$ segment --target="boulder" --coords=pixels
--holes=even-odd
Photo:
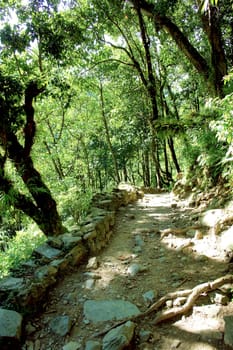
[[[89,340],[88,340],[85,345],[85,350],[101,350],[102,348],[102,346],[100,342],[99,341]]]
[[[52,331],[57,334],[61,336],[65,336],[66,335],[70,332],[72,325],[72,321],[70,317],[68,316],[59,316],[54,318],[53,318],[49,324]]]
[[[22,315],[12,310],[0,309],[0,348],[5,350],[18,349],[19,349],[20,339],[21,339],[22,325],[23,318]]]
[[[136,327],[136,324],[130,321],[129,321],[117,327],[108,332],[104,338],[103,339],[103,350],[122,350],[129,346],[133,340],[135,327]]]
[[[84,304],[84,314],[85,318],[95,323],[97,322],[106,321],[120,320],[129,317],[139,315],[140,311],[137,306],[127,301],[121,300],[87,300]]]
[[[41,245],[34,250],[34,253],[46,261],[50,261],[57,258],[61,255],[62,251],[58,249],[51,247],[49,244],[45,243]]]

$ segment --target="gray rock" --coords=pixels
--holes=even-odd
[[[136,324],[130,321],[127,322],[120,326],[115,328],[106,334],[106,335],[103,339],[103,350],[120,350],[124,349],[131,344],[134,334],[134,329],[135,331]]]
[[[36,330],[36,327],[34,326],[30,323],[28,323],[25,327],[26,334],[29,335],[33,334]]]
[[[60,257],[58,256],[62,253],[61,250],[54,248],[50,246],[46,243],[45,243],[41,245],[34,250],[35,253],[43,258],[48,259],[46,260],[50,260]]]
[[[86,277],[91,278],[97,280],[97,279],[101,279],[101,276],[96,273],[92,272],[85,272],[82,274]]]
[[[77,350],[81,348],[81,344],[77,342],[72,341],[63,346],[62,350]]]
[[[134,237],[136,246],[142,247],[144,245],[144,241],[141,237],[140,235],[137,235]]]
[[[35,268],[36,266],[36,264],[34,260],[31,259],[23,262],[22,261],[22,266],[26,267]]]
[[[23,320],[22,315],[12,310],[0,309],[0,344],[4,344],[5,339],[8,343],[9,340],[15,341],[20,341],[22,328],[22,322]]]
[[[102,346],[100,342],[91,340],[88,340],[85,345],[85,350],[101,350],[102,348]]]
[[[63,271],[66,270],[69,264],[68,259],[62,258],[64,259],[56,259],[51,261],[50,264],[52,266],[56,267],[59,271]]]
[[[88,262],[87,267],[85,268],[90,269],[97,269],[99,264],[97,258],[95,257],[93,257],[89,259]]]
[[[52,331],[57,334],[61,336],[64,336],[70,332],[72,325],[72,321],[70,317],[68,316],[59,316],[52,319],[49,325]]]
[[[146,292],[142,295],[144,300],[147,304],[151,304],[154,300],[155,298],[155,294],[153,290],[151,290]]]
[[[54,278],[56,277],[58,270],[57,268],[53,266],[46,265],[41,267],[37,268],[34,274],[36,279],[40,280],[44,280],[46,278],[53,279],[56,281]]]
[[[142,248],[139,246],[135,246],[133,249],[133,253],[138,254],[142,252]]]
[[[150,337],[151,339],[153,335],[152,332],[147,330],[141,329],[139,333],[140,341],[141,342],[145,342],[149,341]]]
[[[93,288],[95,284],[95,280],[93,279],[90,279],[86,280],[84,284],[84,288],[89,290],[93,289]]]
[[[139,264],[135,263],[132,264],[128,267],[127,272],[129,275],[134,276],[140,272],[143,272],[147,270],[147,268]]]
[[[62,242],[61,236],[59,237],[49,237],[47,241],[48,245],[54,248],[58,249],[62,249],[63,245],[63,240]]]
[[[232,332],[233,326],[233,316],[225,316],[224,319],[225,323],[225,327],[224,340],[225,344],[230,346],[233,347],[233,330]]]
[[[103,321],[118,320],[137,315],[141,312],[137,307],[137,306],[127,301],[119,300],[87,300],[84,304],[84,314],[85,318],[95,323],[98,322]]]
[[[78,236],[75,237],[71,234],[65,234],[63,235],[62,236],[62,240],[64,244],[65,249],[71,249],[78,244],[79,244],[80,241],[82,241],[82,237],[78,237]]]
[[[18,290],[22,289],[24,287],[23,278],[5,277],[7,278],[3,278],[0,282],[0,292],[7,292],[13,290],[15,291]]]

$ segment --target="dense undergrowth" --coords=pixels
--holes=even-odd
[[[4,276],[8,275],[11,270],[17,268],[24,261],[29,259],[34,249],[46,240],[45,235],[37,228],[35,224],[32,224],[20,231],[16,231],[14,236],[11,238],[4,238],[4,246],[2,251],[0,251],[0,278],[4,277]]]

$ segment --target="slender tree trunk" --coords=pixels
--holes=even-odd
[[[150,169],[149,154],[148,150],[145,150],[143,154],[143,160],[142,164],[143,170],[143,179],[144,185],[145,187],[149,187],[151,186],[150,177]]]
[[[44,144],[51,159],[56,173],[57,173],[59,180],[63,180],[64,179],[64,175],[61,165],[60,161],[56,160],[53,156],[49,146],[47,142],[45,141],[44,140]]]
[[[168,158],[167,149],[166,141],[164,140],[163,144],[164,152],[164,157],[165,169],[167,184],[169,184],[172,180],[172,175],[170,171],[169,170],[169,162]]]
[[[126,164],[126,163],[124,160],[123,169],[124,182],[127,182],[128,180],[128,174]]]
[[[100,84],[100,91],[101,109],[103,122],[105,130],[106,138],[108,146],[112,156],[115,173],[116,182],[119,184],[121,181],[120,177],[119,172],[117,161],[112,145],[110,135],[108,124],[105,112],[105,107],[103,93],[103,87],[101,83]]]
[[[163,179],[162,177],[160,164],[158,148],[158,141],[155,137],[155,136],[156,135],[152,136],[152,141],[151,154],[152,158],[155,168],[156,186],[158,188],[162,188],[163,184]]]
[[[163,183],[159,161],[159,156],[157,139],[157,135],[154,123],[159,118],[158,114],[158,110],[156,96],[157,96],[155,76],[154,75],[151,56],[150,51],[150,40],[147,34],[146,28],[143,17],[141,11],[140,7],[136,2],[135,7],[138,16],[141,36],[145,52],[148,78],[146,86],[150,100],[152,108],[152,113],[150,118],[149,123],[151,129],[152,137],[152,157],[155,167],[155,171],[157,186],[159,188],[161,188]]]
[[[181,169],[179,165],[178,160],[176,156],[176,154],[174,144],[172,137],[169,137],[167,141],[169,146],[173,162],[175,166],[177,173],[180,173],[181,171]]]
[[[88,186],[91,186],[91,183],[93,183],[93,175],[91,171],[89,156],[88,151],[86,147],[85,141],[84,140],[82,136],[81,135],[80,140],[82,146],[84,157],[84,159],[83,159],[86,164],[87,170]]]

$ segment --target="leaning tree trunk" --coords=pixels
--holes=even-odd
[[[180,168],[176,154],[174,145],[173,138],[170,136],[167,141],[169,146],[173,162],[175,166],[177,173],[180,173],[181,172],[181,168]]]
[[[32,207],[33,201],[25,200],[21,202],[17,200],[17,208],[21,210],[32,218],[38,225],[44,233],[47,236],[51,235],[52,236],[58,235],[64,232],[64,229],[62,225],[61,219],[58,213],[56,203],[52,196],[50,191],[43,181],[41,176],[39,172],[34,168],[33,162],[30,156],[24,156],[24,149],[18,141],[16,137],[13,133],[8,133],[7,137],[8,139],[8,156],[13,162],[18,173],[21,177],[26,186],[34,200],[35,206],[33,212],[29,211],[32,209],[26,207]]]
[[[26,89],[25,94],[25,102],[24,109],[26,117],[26,121],[24,127],[24,146],[20,143],[16,133],[7,114],[3,117],[3,123],[0,132],[0,143],[5,153],[4,156],[0,155],[0,191],[4,192],[8,197],[9,203],[26,214],[35,221],[46,236],[53,236],[58,235],[64,232],[61,219],[58,213],[56,203],[52,196],[50,191],[43,181],[41,175],[35,168],[32,159],[30,155],[34,141],[36,126],[34,119],[33,99],[37,96],[44,90],[38,87],[36,82],[31,82]],[[22,179],[31,196],[24,195],[15,187],[5,174],[5,165],[8,158],[13,164],[18,174]]]
[[[50,202],[50,208],[45,212],[40,211],[40,208],[34,203],[30,197],[25,195],[21,193],[13,186],[12,182],[5,177],[1,173],[0,178],[0,191],[4,192],[8,199],[8,203],[28,216],[35,221],[35,222],[44,234],[47,236],[57,235],[64,232],[64,228],[63,227],[59,216],[54,208],[51,204],[55,204]]]

